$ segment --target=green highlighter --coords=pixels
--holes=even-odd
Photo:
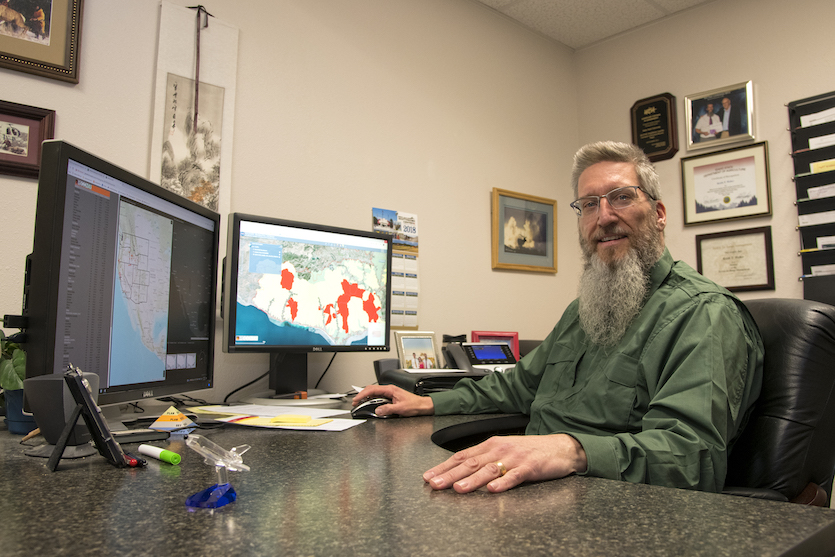
[[[151,445],[143,444],[138,447],[138,453],[175,465],[179,464],[181,460],[181,456],[179,454]]]

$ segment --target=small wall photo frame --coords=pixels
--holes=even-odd
[[[0,20],[7,22],[0,28],[0,66],[5,68],[72,83],[78,83],[78,68],[83,0],[45,0],[39,3],[29,2],[32,11],[26,10],[22,13],[7,5],[0,5]],[[10,2],[12,6],[22,9],[20,3]]]
[[[42,141],[54,138],[54,131],[55,111],[0,100],[0,174],[38,179]]]
[[[438,356],[435,339],[435,333],[428,331],[394,331],[396,348],[402,369],[441,369],[444,365]]]
[[[556,200],[495,188],[492,191],[492,268],[552,273],[557,273],[557,253]]]
[[[753,86],[751,81],[740,83],[699,93],[685,97],[685,113],[687,132],[687,150],[706,149],[755,140],[753,115],[754,109]]]
[[[771,226],[699,235],[696,236],[697,270],[706,277],[734,292],[761,290],[775,290],[773,255]]]
[[[471,331],[471,342],[500,342],[509,345],[517,361],[520,360],[518,332],[481,331]]]
[[[681,159],[681,167],[685,226],[717,221],[771,215],[769,167],[767,142],[753,144],[689,157]]]

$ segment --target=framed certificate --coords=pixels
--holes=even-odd
[[[696,235],[697,259],[697,270],[706,277],[734,292],[760,290],[775,290],[771,230],[771,226],[701,235]]]
[[[684,225],[691,225],[724,220],[771,215],[771,207],[767,142],[753,144],[685,158],[681,159],[681,164],[684,210]]]

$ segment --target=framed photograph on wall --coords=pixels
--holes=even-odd
[[[0,67],[11,69],[58,80],[74,83],[78,83],[78,68],[83,0],[43,0],[39,2],[5,2],[0,5],[0,22],[4,22],[0,27]]]
[[[556,204],[555,200],[494,188],[492,192],[492,268],[553,273],[557,273],[556,256],[557,235],[556,228]]]
[[[694,156],[681,159],[681,166],[685,225],[699,224],[716,221],[770,215],[771,209],[768,153],[767,142],[753,144]]]
[[[700,235],[696,235],[697,261],[697,270],[703,275],[733,292],[775,289],[771,226]]]
[[[755,139],[753,114],[754,110],[753,87],[751,81],[740,83],[691,95],[685,97],[685,115],[687,127],[687,150],[714,148]]]
[[[436,348],[434,332],[424,331],[394,331],[397,351],[402,369],[441,369],[444,365],[438,356]]]
[[[10,102],[0,101],[0,174],[31,178],[38,178],[41,149],[41,144],[45,140],[54,138],[55,111]]]
[[[509,345],[517,361],[520,360],[518,332],[481,331],[471,331],[471,342],[500,342]]]

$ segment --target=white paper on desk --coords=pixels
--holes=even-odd
[[[313,427],[297,425],[259,424],[252,424],[244,422],[234,422],[234,425],[253,427],[259,427],[263,429],[282,429],[304,431],[343,431],[360,424],[366,420],[350,419],[343,419],[335,418],[327,423]],[[230,416],[218,419],[218,421],[227,422],[240,419],[240,416]],[[300,414],[296,411],[295,414]]]
[[[434,375],[441,375],[451,373],[468,373],[468,370],[458,369],[435,369],[437,370],[414,368],[409,368],[401,370],[411,374]]]
[[[339,409],[325,409],[303,406],[281,406],[265,405],[245,404],[247,405],[223,406],[219,405],[215,406],[205,406],[201,407],[204,411],[214,413],[230,415],[245,415],[265,417],[275,417],[279,415],[288,414],[309,416],[312,418],[327,418],[349,412],[349,410]]]

